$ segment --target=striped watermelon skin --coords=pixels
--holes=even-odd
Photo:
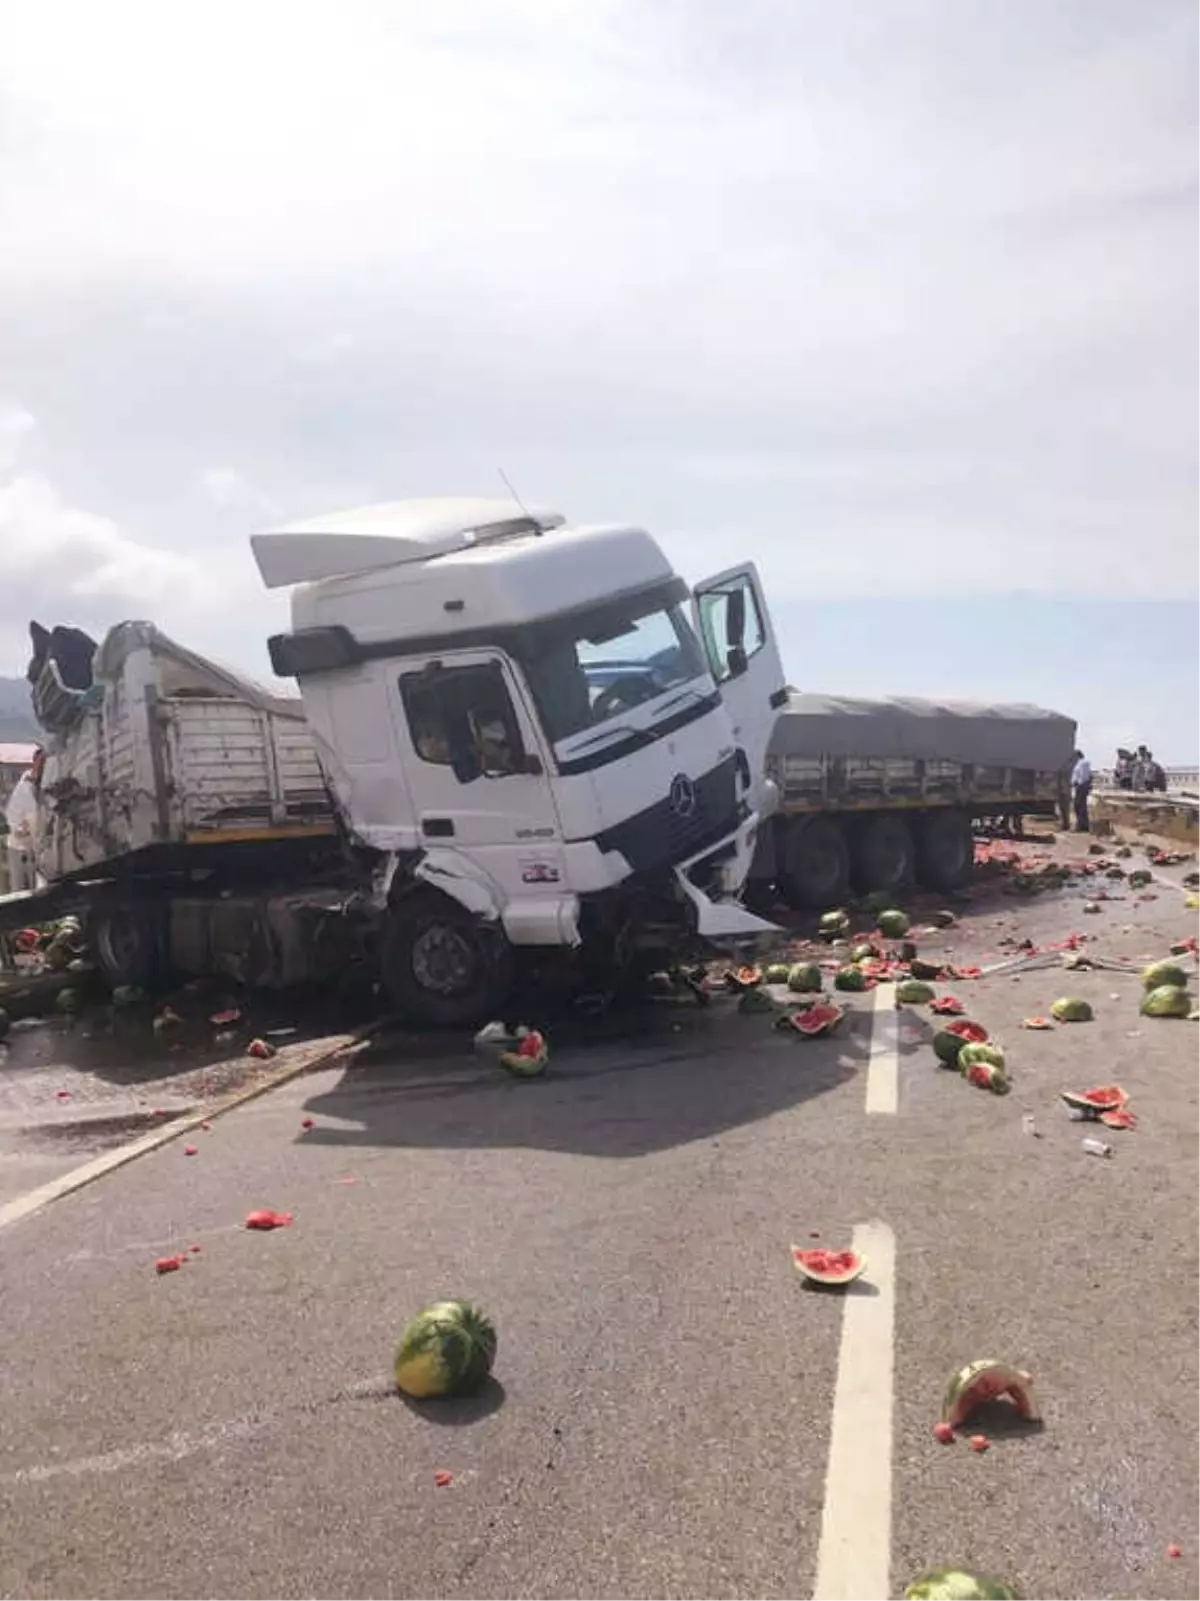
[[[924,1573],[909,1584],[904,1593],[905,1601],[1016,1601],[1017,1592],[1012,1588],[995,1580],[958,1568],[943,1568]]]
[[[425,1308],[406,1326],[396,1353],[394,1371],[397,1387],[405,1394],[420,1399],[437,1396],[466,1395],[478,1390],[492,1370],[498,1343],[494,1327],[484,1310],[465,1301],[444,1301]]]

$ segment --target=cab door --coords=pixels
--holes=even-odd
[[[693,589],[693,613],[713,677],[730,714],[738,747],[744,754],[750,804],[761,812],[768,809],[765,767],[767,750],[779,712],[788,699],[778,646],[755,565],[747,563],[706,578]]]

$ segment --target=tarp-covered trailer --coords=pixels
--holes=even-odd
[[[931,889],[954,890],[968,879],[973,861],[972,823],[1062,814],[1076,736],[1074,720],[1035,706],[913,699],[868,699],[792,692],[780,713],[768,751],[767,769],[779,792],[779,810],[761,832],[751,879],[774,882],[787,900],[798,906],[835,905],[851,888],[898,889],[911,880]]]

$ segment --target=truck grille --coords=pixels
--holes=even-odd
[[[597,835],[597,843],[603,852],[619,851],[636,874],[668,867],[716,842],[735,827],[738,817],[735,757],[731,756],[709,772],[693,780],[694,808],[682,818],[668,796]]]

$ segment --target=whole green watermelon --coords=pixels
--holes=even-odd
[[[1015,1601],[1016,1590],[997,1581],[956,1568],[942,1568],[929,1571],[910,1583],[904,1593],[905,1601]]]
[[[444,1301],[427,1306],[410,1321],[403,1333],[395,1356],[394,1375],[398,1389],[413,1398],[423,1398],[465,1395],[477,1390],[490,1375],[497,1349],[497,1337],[491,1321],[482,1309],[464,1301]]]

